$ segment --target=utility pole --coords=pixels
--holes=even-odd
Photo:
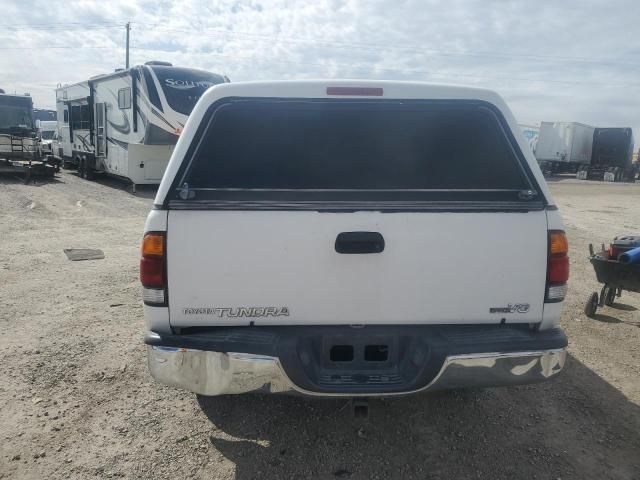
[[[130,33],[130,22],[126,22],[126,57],[125,68],[129,70],[129,53]]]

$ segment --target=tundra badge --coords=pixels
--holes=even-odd
[[[220,318],[225,317],[231,318],[238,317],[267,317],[271,316],[275,317],[280,316],[289,316],[289,311],[288,307],[239,307],[235,308],[223,307],[190,307],[186,308],[183,308],[183,315],[201,315],[216,316]]]
[[[509,304],[505,307],[492,307],[489,309],[490,313],[528,313],[530,306],[528,303],[521,303],[519,304]]]

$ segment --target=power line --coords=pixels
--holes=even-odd
[[[114,47],[98,46],[88,46],[82,45],[78,46],[66,45],[46,45],[44,46],[17,47],[0,47],[0,50],[30,50],[53,49],[110,49]]]
[[[0,27],[4,28],[7,27],[21,27],[54,26],[82,25],[87,25],[87,22],[49,22],[45,23],[30,23],[18,24],[14,23],[8,24],[0,24]],[[102,22],[93,22],[90,24],[97,25],[115,25],[113,24],[123,25],[126,21],[106,21]]]
[[[547,78],[543,79],[520,77],[490,77],[474,74],[453,72],[447,73],[414,69],[390,68],[389,67],[357,65],[338,63],[327,64],[297,61],[275,58],[269,59],[269,63],[279,63],[293,65],[302,65],[325,69],[331,67],[335,67],[365,72],[369,74],[376,71],[392,72],[407,75],[420,75],[450,78],[457,78],[461,77],[485,81],[510,81],[544,83],[549,83],[561,85],[587,85],[607,87],[636,87],[640,84],[618,84],[572,80],[558,80]],[[312,39],[273,36],[240,32],[217,31],[209,36],[240,35],[270,39],[280,42],[311,42],[315,44],[345,47],[350,48],[374,48],[378,50],[387,48],[408,49],[414,49],[422,53],[429,52],[438,52],[442,55],[485,55],[481,52],[448,53],[441,50],[429,49],[420,49],[412,46],[380,45],[357,43],[317,41]],[[80,45],[76,46],[60,45],[45,45],[43,46],[15,47],[0,47],[0,50],[19,50],[66,49],[110,49],[114,47]],[[191,54],[212,56],[231,59],[235,61],[252,62],[257,60],[253,57],[187,51]],[[157,28],[167,31],[192,33],[197,30],[188,30],[166,27],[156,24],[146,24],[137,22],[134,24]],[[70,25],[87,25],[77,22],[59,23],[43,26],[52,27],[66,28]],[[122,28],[126,24],[96,23],[106,28]],[[135,50],[170,53],[159,49],[135,47]],[[570,57],[538,57],[547,59],[564,60]],[[575,60],[597,62],[593,60],[573,58]],[[29,28],[37,27],[37,24],[28,24]],[[538,58],[534,56],[522,56],[522,58]],[[502,55],[498,53],[489,55]],[[509,57],[509,53],[503,55]],[[27,27],[27,23],[23,27]]]
[[[540,61],[552,61],[586,63],[608,65],[632,66],[639,67],[640,63],[626,62],[621,62],[583,57],[532,55],[531,54],[473,51],[455,52],[412,45],[380,44],[359,43],[321,40],[317,39],[287,36],[275,36],[266,34],[210,29],[187,29],[171,28],[161,24],[149,24],[137,22],[131,22],[136,24],[168,31],[172,31],[184,33],[197,33],[201,36],[219,37],[224,36],[243,36],[285,43],[309,43],[333,47],[372,50],[376,51],[387,50],[401,50],[424,54],[428,53],[439,56],[460,56],[506,58]],[[201,32],[211,32],[207,35],[202,35]]]
[[[274,35],[203,28],[204,29],[185,29],[168,27],[164,24],[136,22],[131,22],[135,25],[139,25],[170,32],[191,33],[195,32],[203,36],[216,38],[230,36],[235,36],[255,38],[283,43],[306,44],[310,43],[321,46],[373,51],[396,50],[436,56],[453,57],[470,57],[514,59],[518,60],[568,62],[604,65],[615,65],[629,67],[640,67],[639,63],[587,58],[587,57],[552,56],[515,53],[476,51],[449,51],[440,49],[426,48],[414,45],[378,44],[321,40],[317,39],[291,36]],[[78,22],[66,22],[50,24],[26,24],[0,25],[3,28],[13,30],[65,30],[74,26],[96,29],[115,29],[124,27],[127,22],[96,22],[89,24]],[[206,35],[202,35],[202,32],[210,32]]]
[[[92,28],[112,28],[121,27],[127,22],[95,22],[91,23],[81,22],[66,22],[64,23],[56,23],[34,24],[12,24],[0,25],[0,28],[5,29],[33,29],[37,30],[42,29],[65,29],[78,26],[85,28],[89,27]]]
[[[281,59],[269,58],[268,63],[278,63],[311,66],[322,68],[335,67],[345,68],[365,72],[369,74],[378,70],[390,72],[399,73],[406,75],[415,75],[438,76],[448,78],[456,78],[460,77],[471,78],[484,81],[518,81],[540,83],[546,83],[561,84],[573,86],[578,85],[586,85],[606,87],[638,87],[640,84],[620,84],[566,80],[538,79],[518,77],[490,77],[478,75],[461,73],[445,73],[412,69],[410,70],[376,66],[369,68],[363,66],[337,63],[325,64],[306,62],[283,60]],[[187,52],[190,54],[203,55],[215,57],[229,58],[235,61],[240,60],[246,62],[256,63],[256,57],[251,57],[200,52]],[[162,50],[136,47],[136,50],[145,50],[153,52],[162,52],[170,54],[179,53],[186,53],[181,51],[173,52],[167,52]]]

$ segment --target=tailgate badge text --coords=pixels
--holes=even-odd
[[[289,316],[289,311],[288,307],[209,307],[189,307],[187,308],[183,308],[183,315],[202,315],[215,316],[219,318],[254,317],[270,317]]]
[[[492,307],[489,309],[490,313],[528,313],[530,306],[528,303],[521,303],[519,304],[509,304],[505,307]]]

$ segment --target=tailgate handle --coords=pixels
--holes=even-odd
[[[385,243],[383,236],[377,232],[342,232],[337,237],[335,243],[335,251],[341,254],[361,254],[380,253],[384,251]]]

